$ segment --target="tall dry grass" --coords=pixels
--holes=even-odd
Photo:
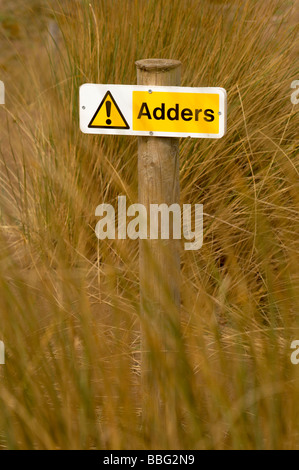
[[[0,436],[2,448],[17,449],[153,449],[297,449],[299,445],[298,368],[290,363],[290,341],[299,339],[298,212],[298,108],[290,102],[290,83],[298,77],[298,27],[295,2],[271,0],[257,1],[102,0],[55,2],[26,2],[28,21],[20,20],[21,47],[5,32],[7,47],[16,52],[1,76],[7,87],[7,106],[1,110],[1,212],[0,333],[6,347],[6,365],[0,367]],[[175,391],[178,399],[176,409],[166,408],[161,415],[154,410],[142,421],[143,390],[140,383],[140,333],[138,243],[130,240],[98,242],[94,234],[96,206],[103,202],[115,204],[118,194],[126,195],[130,201],[137,202],[137,141],[134,137],[88,136],[80,133],[78,122],[78,88],[84,82],[132,84],[136,82],[135,60],[152,57],[180,59],[183,65],[182,86],[222,86],[228,91],[228,134],[221,140],[181,140],[180,145],[180,169],[181,203],[204,203],[204,245],[198,252],[182,252],[181,297],[182,338],[176,338],[181,360],[175,370],[169,370],[157,340],[153,343],[154,375],[161,397],[166,401],[170,389]],[[51,41],[46,33],[48,21],[59,25]],[[31,25],[39,19],[38,35]]]

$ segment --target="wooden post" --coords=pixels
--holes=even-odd
[[[148,224],[148,239],[139,241],[141,310],[142,362],[141,369],[144,400],[143,413],[152,417],[155,413],[162,418],[161,409],[166,410],[163,414],[167,421],[167,408],[173,407],[174,403],[170,400],[171,390],[171,371],[175,367],[176,339],[179,334],[180,282],[180,240],[172,240],[170,231],[170,240],[150,240]],[[169,206],[175,203],[179,204],[180,193],[179,182],[179,138],[158,137],[152,136],[138,138],[138,182],[139,202],[146,207],[149,221],[150,205],[164,203]],[[148,85],[151,94],[151,86],[180,86],[181,62],[175,60],[155,59],[137,60],[137,84],[142,85]],[[167,398],[161,395],[160,389],[166,390]],[[164,387],[158,387],[162,382]],[[160,377],[163,370],[164,376]],[[172,225],[170,218],[170,230]]]

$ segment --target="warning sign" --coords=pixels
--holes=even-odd
[[[129,126],[117,104],[109,90],[107,92],[90,122],[88,126],[90,128],[100,128],[123,129],[129,129]]]
[[[108,85],[87,84],[80,86],[80,127],[82,132],[90,134],[111,134],[149,136],[208,138],[222,138],[226,131],[226,92],[223,88],[211,87],[204,88],[144,86],[136,85]]]
[[[174,93],[156,92],[149,93],[142,91],[133,91],[133,129],[142,131],[143,130],[158,132],[164,131],[169,132],[205,133],[214,134],[219,134],[219,117],[218,113],[219,107],[219,94]]]

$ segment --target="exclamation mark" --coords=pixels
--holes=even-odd
[[[110,118],[109,120],[111,113],[111,103],[110,101],[106,101],[106,112],[108,119],[106,120],[106,124],[109,125],[110,125],[112,121],[111,120]]]

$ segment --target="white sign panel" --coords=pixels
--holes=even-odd
[[[185,137],[202,138],[222,138],[226,131],[226,92],[223,88],[211,87],[204,88],[147,86],[133,85],[111,85],[85,84],[80,87],[80,128],[83,133],[92,134],[111,134],[145,136]]]

